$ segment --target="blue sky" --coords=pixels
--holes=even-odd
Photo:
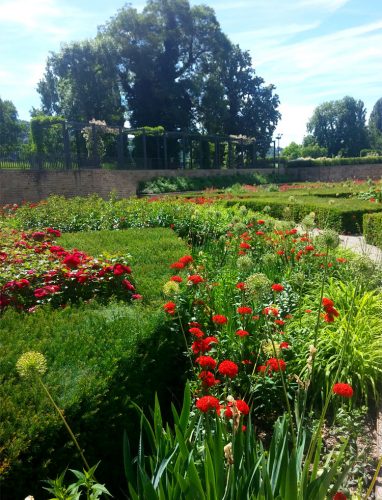
[[[250,51],[257,74],[276,86],[281,103],[280,110],[283,116],[277,131],[284,134],[280,145],[284,146],[293,140],[301,142],[306,129],[306,123],[315,107],[325,101],[342,98],[346,95],[363,100],[369,113],[377,100],[382,97],[382,0],[210,0],[206,2],[191,0],[192,4],[205,3],[214,8],[223,30],[235,43]],[[21,118],[28,119],[30,107],[39,105],[39,97],[35,89],[38,81],[42,75],[48,53],[59,49],[60,43],[94,36],[98,27],[126,3],[122,0],[0,0],[0,98],[14,101]],[[145,2],[141,0],[132,0],[131,4],[138,9],[143,8]]]

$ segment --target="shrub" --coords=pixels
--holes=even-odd
[[[370,244],[375,245],[382,249],[382,213],[377,213],[373,214],[363,214],[363,234],[367,243]]]

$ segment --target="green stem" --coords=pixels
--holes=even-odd
[[[371,483],[364,498],[367,500],[369,499],[374,487],[379,475],[380,470],[382,466],[382,455],[379,459],[376,469],[376,470]]]
[[[57,405],[53,399],[48,389],[40,377],[37,377],[39,382],[43,388],[53,406],[62,420],[69,434],[79,453],[81,457],[87,471],[89,471],[90,467],[87,462],[85,457],[81,449],[77,440],[72,431],[63,414],[63,412]]]

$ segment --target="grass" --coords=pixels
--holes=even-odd
[[[128,254],[132,256],[131,263],[133,274],[137,287],[137,291],[143,295],[145,302],[155,304],[161,299],[161,288],[170,275],[169,265],[183,255],[188,252],[187,246],[172,230],[163,228],[153,228],[137,229],[136,228],[118,231],[106,230],[94,232],[90,231],[73,233],[64,233],[60,239],[60,244],[66,248],[77,248],[94,256],[101,254]]]

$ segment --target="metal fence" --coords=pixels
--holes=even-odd
[[[255,139],[237,136],[204,135],[195,133],[183,132],[152,131],[145,128],[137,129],[129,129],[122,127],[101,126],[93,123],[84,123],[67,122],[55,124],[42,124],[43,144],[43,151],[32,153],[18,152],[0,156],[0,169],[63,170],[67,169],[74,170],[89,168],[120,169],[189,169],[252,168],[260,166],[257,156]],[[261,159],[261,166],[273,166],[274,161]],[[86,141],[84,130],[89,135]]]

